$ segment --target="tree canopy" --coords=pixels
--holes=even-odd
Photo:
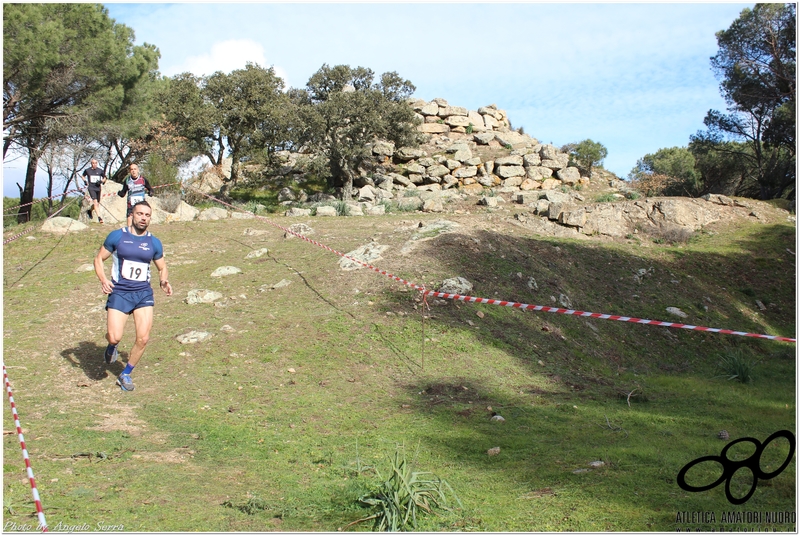
[[[138,82],[157,68],[158,50],[150,44],[135,48],[133,30],[110,19],[107,10],[99,4],[19,4],[4,4],[3,72],[3,99],[4,159],[12,146],[28,152],[28,163],[24,188],[20,188],[20,200],[24,205],[33,199],[35,175],[38,161],[47,144],[80,123],[79,119],[103,112],[113,113],[113,102],[122,107],[129,101]],[[22,208],[18,219],[25,221],[29,218],[30,206]]]
[[[607,155],[607,149],[600,143],[587,138],[579,143],[568,145],[568,153],[575,164],[586,172],[589,176],[594,165],[599,165]]]
[[[347,65],[329,66],[325,63],[309,80],[304,93],[295,93],[295,99],[302,104],[301,113],[307,128],[305,134],[309,144],[327,159],[331,185],[342,188],[343,199],[350,199],[353,181],[359,167],[369,153],[371,143],[379,139],[384,139],[393,142],[398,146],[417,144],[419,139],[415,129],[416,124],[413,111],[404,101],[416,90],[409,80],[402,79],[396,72],[383,73],[379,82],[374,82],[374,74],[371,69],[360,67],[353,68]]]
[[[752,168],[763,199],[795,195],[795,102],[796,94],[795,73],[796,7],[793,3],[781,4],[757,4],[753,9],[745,8],[728,29],[716,33],[719,52],[711,58],[711,65],[721,81],[720,89],[728,105],[727,114],[711,109],[704,120],[708,130],[693,137],[693,142],[706,148],[718,145],[718,151],[746,162]],[[743,142],[743,146],[731,145],[726,141]]]

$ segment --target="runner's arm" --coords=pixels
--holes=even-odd
[[[112,253],[103,246],[101,246],[94,260],[94,266],[96,274],[101,283],[103,293],[110,294],[114,286],[113,282],[108,280],[105,274],[103,262],[110,257]]]
[[[128,187],[127,180],[123,183],[123,188],[117,193],[119,197],[123,197],[124,198],[128,191]]]
[[[152,196],[154,195],[154,191],[149,182],[146,177],[145,179],[144,177],[144,182],[145,188],[150,196]]]
[[[159,284],[162,290],[169,296],[171,296],[173,292],[171,285],[168,280],[168,269],[164,258],[163,256],[158,259],[153,261],[155,265],[159,272]]]

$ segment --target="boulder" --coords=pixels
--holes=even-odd
[[[502,166],[523,166],[523,160],[521,156],[515,155],[508,156],[497,158],[494,162],[495,165]]]
[[[425,151],[419,148],[409,147],[402,147],[396,151],[394,155],[397,159],[404,161],[408,161],[413,159],[425,157]]]
[[[519,176],[523,176],[527,174],[526,170],[520,165],[519,166],[513,165],[500,165],[496,171],[497,175],[502,178],[507,178]]]
[[[473,177],[477,175],[477,166],[469,166],[467,167],[461,167],[453,171],[452,174],[455,178],[462,178]]]
[[[559,188],[561,185],[561,181],[556,179],[549,178],[544,180],[541,184],[541,189],[547,190]]]
[[[58,216],[47,219],[42,226],[40,231],[58,234],[65,234],[69,232],[75,232],[85,230],[89,227],[88,226],[74,219],[67,217],[62,217]]]
[[[559,222],[564,225],[574,227],[584,227],[586,220],[586,212],[584,208],[578,208],[580,209],[568,210],[564,210],[560,215]]]
[[[506,179],[502,182],[503,186],[511,188],[515,188],[520,186],[523,180],[521,176],[513,176]]]
[[[201,211],[198,216],[198,220],[203,221],[210,221],[223,219],[227,219],[229,215],[227,211],[223,208],[216,207],[212,207]]]
[[[580,178],[579,170],[575,167],[569,167],[558,170],[555,175],[559,179],[565,184],[571,185],[575,185],[579,182]]]
[[[477,195],[483,192],[483,186],[477,182],[469,184],[464,184],[461,189],[462,192],[467,195]]]
[[[495,139],[495,134],[491,133],[479,133],[475,134],[473,139],[479,144],[483,145],[487,145]]]
[[[540,154],[532,153],[524,155],[523,159],[523,163],[524,167],[529,168],[533,167],[540,166],[541,161]]]
[[[277,198],[278,202],[291,201],[297,200],[295,194],[287,187],[283,187],[278,193]]]
[[[316,216],[326,217],[337,216],[337,212],[335,207],[329,206],[319,206],[316,210]]]
[[[444,280],[438,291],[444,293],[462,295],[468,295],[473,289],[473,284],[463,277],[457,277]]]
[[[181,201],[174,213],[168,213],[165,222],[182,221],[192,221],[197,217],[200,212],[198,209],[190,205],[184,201]]]
[[[424,116],[437,116],[439,111],[439,105],[435,102],[430,102],[420,108],[419,113]]]
[[[421,210],[424,212],[435,212],[433,213],[443,212],[444,210],[442,201],[439,199],[428,199],[424,201]]]
[[[520,190],[526,191],[540,189],[541,187],[541,182],[532,180],[526,177],[519,186]]]
[[[300,208],[294,207],[285,212],[285,216],[290,217],[295,217],[310,216],[311,214],[311,209]]]
[[[461,116],[468,117],[468,111],[465,107],[453,106],[442,106],[444,107],[439,107],[438,116],[444,118],[454,116]]]
[[[431,134],[446,133],[450,131],[450,127],[446,124],[434,123],[425,123],[418,126],[419,132]]]
[[[544,167],[529,167],[527,170],[527,177],[532,180],[539,181],[549,178],[553,175],[553,171],[551,169]]]
[[[394,153],[395,148],[393,143],[388,142],[384,141],[376,141],[372,147],[372,153],[379,156],[386,156],[391,157]]]
[[[445,124],[446,124],[452,127],[466,127],[473,124],[470,118],[466,116],[456,115],[450,115],[445,120]]]

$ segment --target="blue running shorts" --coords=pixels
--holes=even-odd
[[[136,309],[150,306],[154,306],[154,297],[152,287],[141,291],[125,292],[112,292],[108,297],[106,308],[107,311],[109,308],[118,310],[126,314],[130,314]]]

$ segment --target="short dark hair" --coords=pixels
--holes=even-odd
[[[152,213],[152,206],[146,201],[141,201],[137,203],[132,207],[132,208],[134,211],[137,206],[144,206],[149,207]]]

